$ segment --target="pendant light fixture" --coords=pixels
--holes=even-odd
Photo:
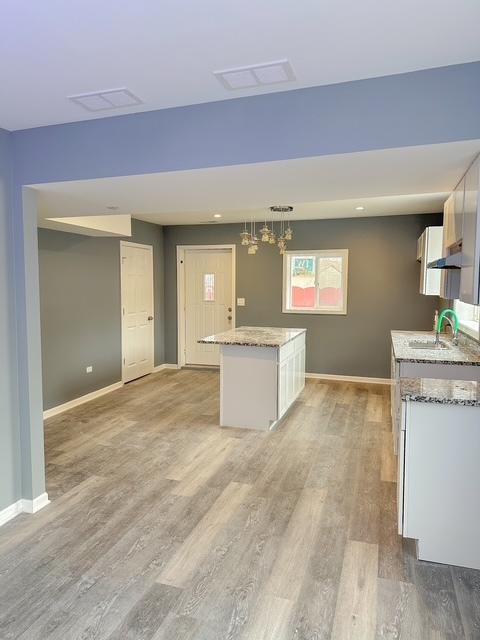
[[[289,205],[275,205],[270,207],[270,210],[273,215],[270,228],[265,219],[264,225],[259,230],[261,242],[266,244],[277,245],[282,256],[285,253],[288,241],[292,240],[293,236],[293,231],[290,223],[285,221],[285,215],[293,212],[293,207]],[[240,234],[241,240],[241,244],[248,247],[248,255],[254,255],[258,252],[259,242],[256,232],[256,222],[251,219],[249,231],[245,220],[243,229]],[[277,223],[279,227],[277,234],[274,229],[275,221],[274,216],[279,213],[279,219]]]

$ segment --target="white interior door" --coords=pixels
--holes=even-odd
[[[127,382],[152,372],[154,364],[153,269],[153,246],[143,245],[125,242],[121,242],[121,277],[122,299],[122,376],[123,382]]]
[[[206,365],[219,365],[219,346],[200,344],[196,341],[202,337],[225,331],[233,327],[232,249],[186,249],[184,261],[185,301],[185,364]]]

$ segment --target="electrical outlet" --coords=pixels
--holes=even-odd
[[[92,373],[93,371],[93,366],[88,366],[87,365],[86,370],[87,375],[88,373]]]
[[[237,298],[237,306],[245,306],[245,298]]]

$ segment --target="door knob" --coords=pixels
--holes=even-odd
[[[229,322],[230,321],[232,320],[232,316],[230,314],[228,317]]]
[[[230,307],[228,307],[228,312],[232,312],[232,308]]]
[[[153,321],[154,317],[152,316],[148,316],[147,320],[149,321]]]

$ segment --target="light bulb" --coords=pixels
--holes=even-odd
[[[276,243],[276,234],[272,231],[269,236],[269,243],[273,245],[274,244]]]
[[[284,233],[285,240],[292,240],[293,234],[292,228],[288,227],[287,228],[285,231],[285,235]]]

